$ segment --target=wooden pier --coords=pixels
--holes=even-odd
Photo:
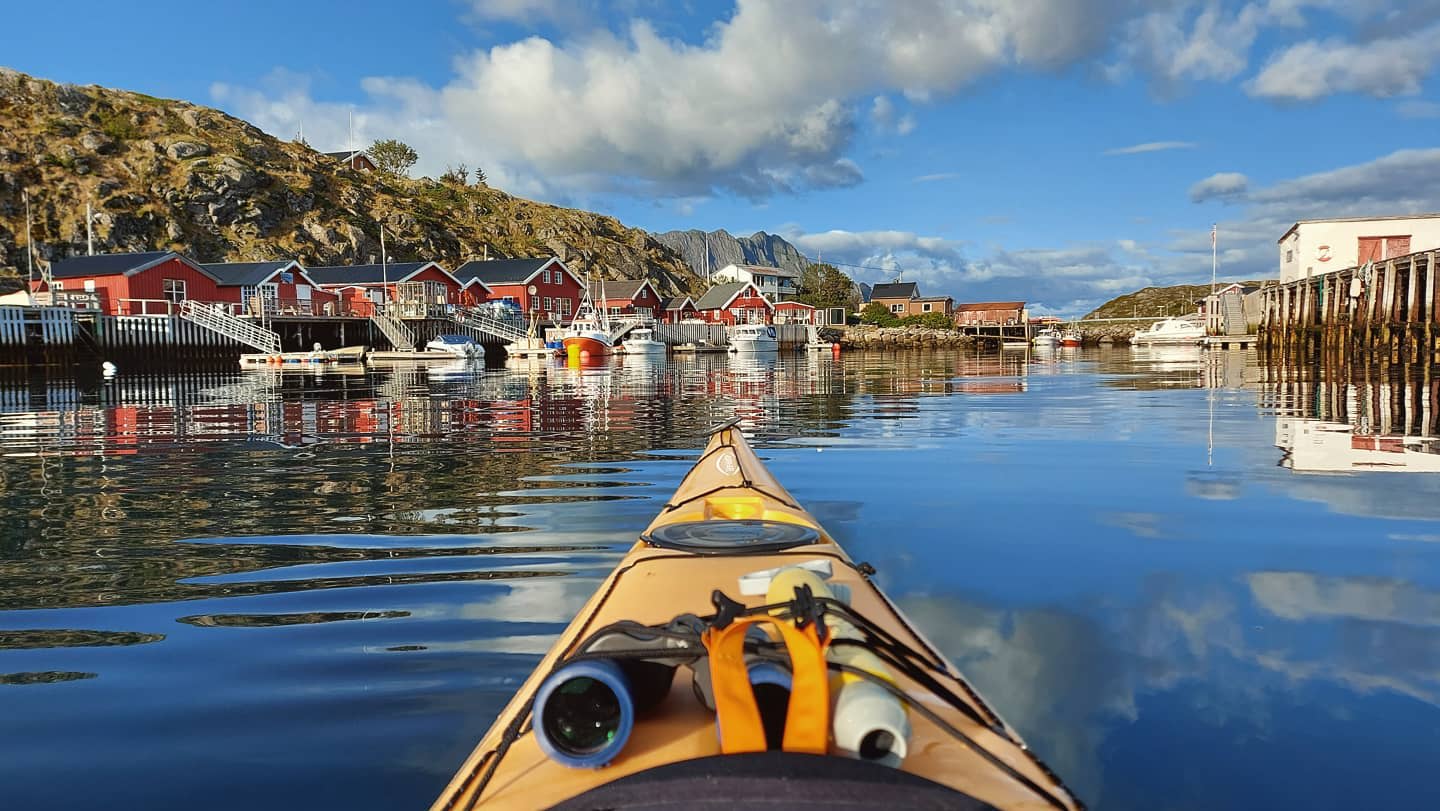
[[[1437,251],[1428,251],[1388,259],[1263,288],[1259,344],[1267,350],[1284,354],[1334,353],[1371,355],[1390,361],[1431,359],[1440,350],[1436,303]]]

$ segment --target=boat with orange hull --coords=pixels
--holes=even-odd
[[[1084,807],[979,694],[876,586],[873,567],[852,561],[829,534],[765,468],[733,420],[713,429],[704,451],[639,539],[562,633],[432,806],[432,811],[484,808],[643,809],[725,806],[726,810],[788,808],[936,808],[1076,811]]]
[[[583,297],[569,326],[562,337],[562,344],[569,358],[598,360],[612,353],[613,343],[610,331],[611,326],[606,313],[595,306],[590,294],[589,282],[587,277]],[[604,300],[604,284],[602,280],[601,285],[601,296]]]
[[[568,355],[573,349],[579,353],[581,357],[596,358],[608,356],[612,350],[607,334],[598,330],[576,330],[563,337],[562,344]]]

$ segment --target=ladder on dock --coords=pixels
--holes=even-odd
[[[277,354],[281,353],[281,338],[277,333],[225,312],[216,306],[188,299],[180,302],[178,311],[181,318],[213,332],[254,348],[262,353]]]
[[[370,320],[381,332],[387,339],[395,350],[406,352],[414,352],[416,348],[416,337],[412,331],[400,321],[382,313],[376,313],[370,316]]]
[[[530,336],[512,322],[498,318],[478,310],[458,309],[452,313],[452,319],[461,326],[468,327],[506,342],[521,343],[527,340]]]

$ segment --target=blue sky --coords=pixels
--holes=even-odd
[[[1274,276],[1276,239],[1296,218],[1440,211],[1440,95],[1434,88],[1440,0],[1394,3],[1371,0],[907,0],[746,0],[736,3],[556,0],[440,0],[409,4],[259,0],[243,8],[151,0],[143,14],[117,3],[25,4],[6,12],[13,30],[64,31],[63,47],[51,36],[8,40],[0,63],[45,78],[126,88],[218,106],[284,138],[303,133],[314,147],[345,148],[351,112],[361,141],[400,136],[421,151],[420,173],[435,174],[456,161],[487,168],[494,185],[528,197],[603,211],[645,229],[699,228],[782,233],[811,254],[846,264],[862,280],[917,279],[925,291],[970,300],[1024,298],[1038,311],[1080,312],[1118,293],[1154,283],[1203,282],[1210,276],[1209,226],[1219,222],[1222,278]]]

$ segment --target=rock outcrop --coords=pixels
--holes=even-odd
[[[642,230],[625,226],[611,217],[524,200],[489,187],[357,172],[301,143],[281,141],[240,120],[206,107],[105,88],[61,85],[0,68],[0,292],[18,285],[16,270],[26,268],[24,191],[30,196],[36,257],[45,263],[86,250],[85,203],[92,204],[96,251],[181,250],[202,261],[296,258],[305,265],[379,261],[381,226],[392,261],[434,260],[451,267],[487,253],[491,258],[557,255],[575,271],[598,278],[649,279],[663,294],[698,293],[703,284],[678,254]]]
[[[748,264],[778,267],[798,273],[810,262],[795,246],[779,236],[760,231],[748,237],[736,237],[723,230],[708,232],[692,229],[681,231],[670,231],[654,235],[657,240],[678,252],[694,273],[704,276],[707,247],[709,252],[709,268],[712,272],[730,264]]]
[[[827,328],[823,333],[827,340],[838,342],[843,349],[942,349],[965,348],[973,346],[973,339],[955,330],[937,329],[911,326],[903,327],[879,327],[871,325],[852,326]]]

